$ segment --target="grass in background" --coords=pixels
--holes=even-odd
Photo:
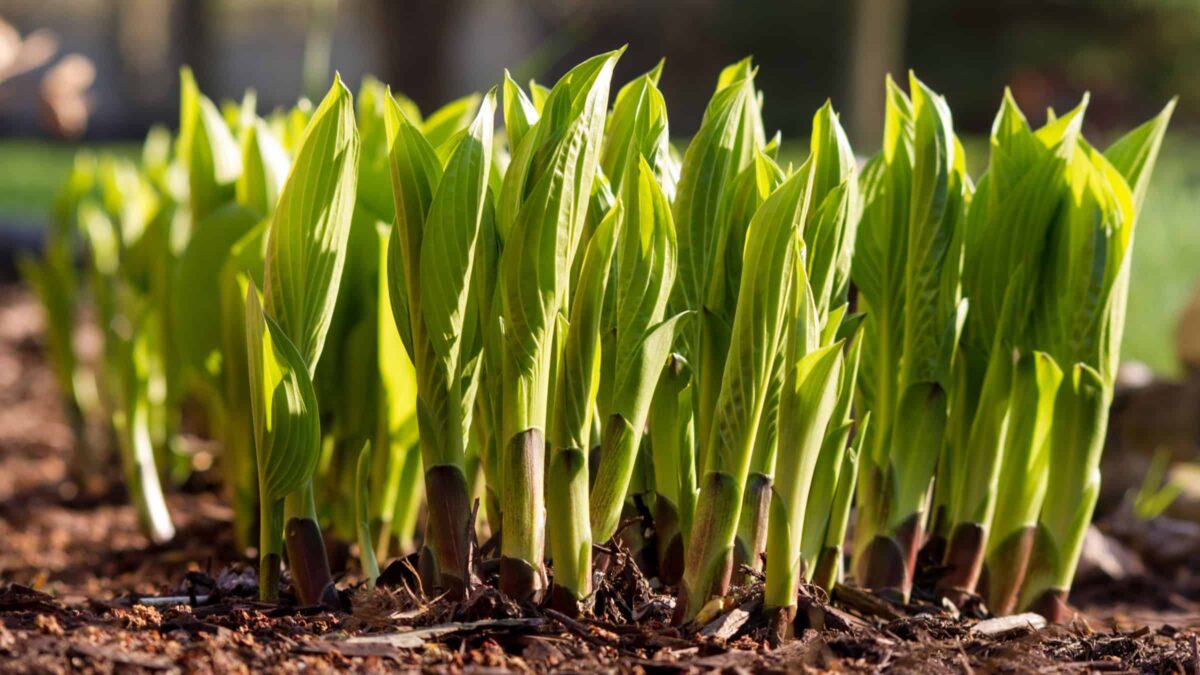
[[[1174,376],[1180,374],[1174,334],[1180,315],[1200,282],[1200,148],[1200,141],[1173,135],[1164,142],[1135,238],[1131,283],[1122,353],[1123,360],[1144,362],[1161,376]]]
[[[141,150],[138,142],[123,142],[86,145],[31,139],[0,140],[0,226],[9,227],[16,225],[42,225],[51,201],[66,180],[78,151],[90,147],[97,153],[108,152],[133,157]]]

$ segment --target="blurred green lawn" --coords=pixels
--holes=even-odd
[[[1179,365],[1176,355],[1174,332],[1179,315],[1200,283],[1200,140],[1173,135],[1165,140],[1135,236],[1131,284],[1122,354],[1124,359],[1143,361],[1161,375],[1178,375]]]
[[[1144,362],[1161,375],[1170,376],[1180,372],[1174,345],[1174,331],[1178,317],[1200,280],[1200,140],[1171,135],[1164,144],[1135,239],[1132,279],[1122,358]],[[0,142],[0,224],[36,224],[42,222],[48,204],[68,173],[79,145],[20,140]],[[109,151],[132,156],[141,148],[134,142],[90,146],[96,152]],[[986,156],[982,143],[968,143],[968,154],[976,177]],[[789,157],[800,148],[784,148]]]
[[[0,221],[4,226],[35,224],[42,222],[52,199],[69,174],[76,153],[85,147],[77,144],[52,142],[37,140],[0,140]],[[110,152],[133,157],[140,151],[140,143],[99,143],[86,146],[96,152]]]

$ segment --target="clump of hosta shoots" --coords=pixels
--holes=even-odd
[[[793,633],[803,582],[831,590],[843,580],[851,515],[853,581],[896,601],[909,599],[920,549],[944,564],[936,591],[956,604],[980,594],[996,614],[1031,609],[1060,621],[1098,491],[1098,472],[1122,331],[1136,221],[1173,106],[1101,152],[1081,135],[1086,104],[1034,128],[1007,92],[992,128],[988,168],[973,185],[946,100],[912,75],[906,92],[888,79],[883,148],[861,169],[830,103],[815,113],[807,160],[797,168],[781,160],[783,137],[766,138],[755,70],[748,59],[726,67],[682,159],[672,144],[659,64],[609,95],[619,49],[585,60],[550,87],[517,84],[505,71],[500,90],[458,98],[428,115],[375,80],[364,81],[357,107],[339,78],[323,100],[259,117],[252,91],[239,102],[212,103],[184,70],[179,133],[152,132],[141,161],[81,158],[56,206],[44,256],[21,265],[48,314],[47,347],[75,430],[93,415],[110,430],[145,534],[160,543],[174,532],[163,491],[189,471],[176,441],[185,403],[222,444],[219,467],[240,545],[259,548],[261,598],[278,600],[284,549],[299,603],[340,606],[322,535],[355,542],[363,579],[371,587],[392,554],[409,552],[424,512],[418,569],[425,593],[462,599],[488,576],[475,570],[479,550],[494,551],[501,592],[573,615],[588,614],[599,576],[625,552],[665,589],[677,591],[676,621],[687,624],[725,608],[730,585],[764,578],[762,604],[775,640]],[[89,370],[71,347],[83,287],[106,336],[97,365]],[[71,474],[82,483],[103,459],[81,444]],[[88,250],[82,279],[73,268],[75,229]],[[493,129],[499,103],[505,129]]]
[[[351,95],[338,78],[310,120],[298,144],[293,168],[283,186],[267,239],[262,303],[252,283],[246,299],[246,333],[262,510],[260,529],[260,591],[264,598],[274,598],[279,571],[281,535],[286,541],[292,574],[301,603],[338,606],[313,497],[313,477],[320,454],[320,421],[312,379],[323,349],[342,274],[357,182],[359,142]]]
[[[435,146],[393,98],[387,102],[387,131],[396,219],[388,248],[387,276],[393,319],[416,371],[418,423],[429,519],[422,560],[424,584],[461,596],[469,580],[469,523],[471,510],[465,466],[466,445],[470,428],[474,372],[480,347],[478,316],[471,310],[480,293],[487,292],[476,280],[475,268],[480,231],[484,228],[495,106],[495,93],[488,93],[468,130]]]
[[[909,596],[928,515],[927,498],[943,442],[953,387],[950,374],[967,305],[960,292],[962,221],[972,187],[965,174],[962,149],[953,132],[949,109],[944,99],[910,75],[910,98],[889,79],[884,149],[864,169],[861,182],[864,203],[852,271],[859,290],[859,309],[865,311],[862,359],[858,380],[861,400],[872,416],[869,438],[859,459],[858,504],[854,549],[856,576],[862,585],[905,601]]]
[[[505,245],[499,260],[500,314],[503,325],[502,419],[498,444],[502,527],[501,558],[501,589],[520,600],[539,595],[548,587],[543,562],[545,546],[544,480],[546,436],[552,382],[552,364],[559,316],[566,311],[571,270],[581,242],[588,201],[596,175],[612,71],[620,51],[596,56],[568,72],[549,93],[542,116],[526,132],[506,172],[497,209],[497,227]]]

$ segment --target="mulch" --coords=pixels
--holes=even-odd
[[[1081,612],[1070,625],[1042,627],[1024,620],[1003,622],[962,614],[919,593],[911,604],[897,607],[850,587],[830,600],[814,588],[806,592],[797,638],[773,649],[760,616],[761,585],[737,589],[721,611],[689,631],[670,626],[673,598],[641,575],[622,550],[608,550],[614,561],[598,589],[592,614],[576,620],[543,607],[515,604],[497,592],[486,577],[460,601],[424,596],[414,582],[408,560],[394,561],[379,589],[365,591],[351,568],[340,581],[346,612],[295,606],[285,591],[281,606],[256,601],[257,575],[231,539],[231,513],[203,476],[168,497],[179,535],[169,546],[154,546],[139,533],[136,518],[120,488],[85,495],[74,489],[66,474],[73,439],[59,409],[53,378],[42,357],[41,316],[25,290],[0,286],[0,672],[28,673],[95,672],[387,672],[416,668],[450,672],[814,672],[1119,672],[1200,674],[1200,580],[1185,568],[1152,570],[1119,581],[1095,578],[1077,588],[1071,601]]]

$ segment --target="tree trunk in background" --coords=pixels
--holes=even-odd
[[[396,91],[411,97],[425,112],[432,111],[458,92],[443,91],[445,79],[442,75],[446,58],[446,36],[465,3],[461,0],[370,0],[370,11],[380,27],[381,47],[379,76]]]
[[[149,109],[160,110],[165,108],[173,110],[172,83],[177,77],[171,58],[171,5],[160,0],[118,0],[113,3],[116,54],[120,62],[122,95],[139,110]]]
[[[338,4],[337,0],[310,0],[305,45],[303,67],[303,90],[306,96],[313,101],[320,101],[330,85],[331,73],[331,59],[333,39],[336,28]]]
[[[181,64],[190,66],[201,88],[212,87],[211,78],[214,74],[211,67],[212,51],[212,21],[216,3],[212,3],[207,0],[176,0],[177,9],[175,19],[171,28],[174,35],[173,41],[176,46]]]
[[[890,72],[898,81],[903,76],[905,31],[910,0],[856,0],[853,21],[850,85],[850,132],[854,147],[867,156],[874,153],[881,140],[885,100],[884,77]]]

